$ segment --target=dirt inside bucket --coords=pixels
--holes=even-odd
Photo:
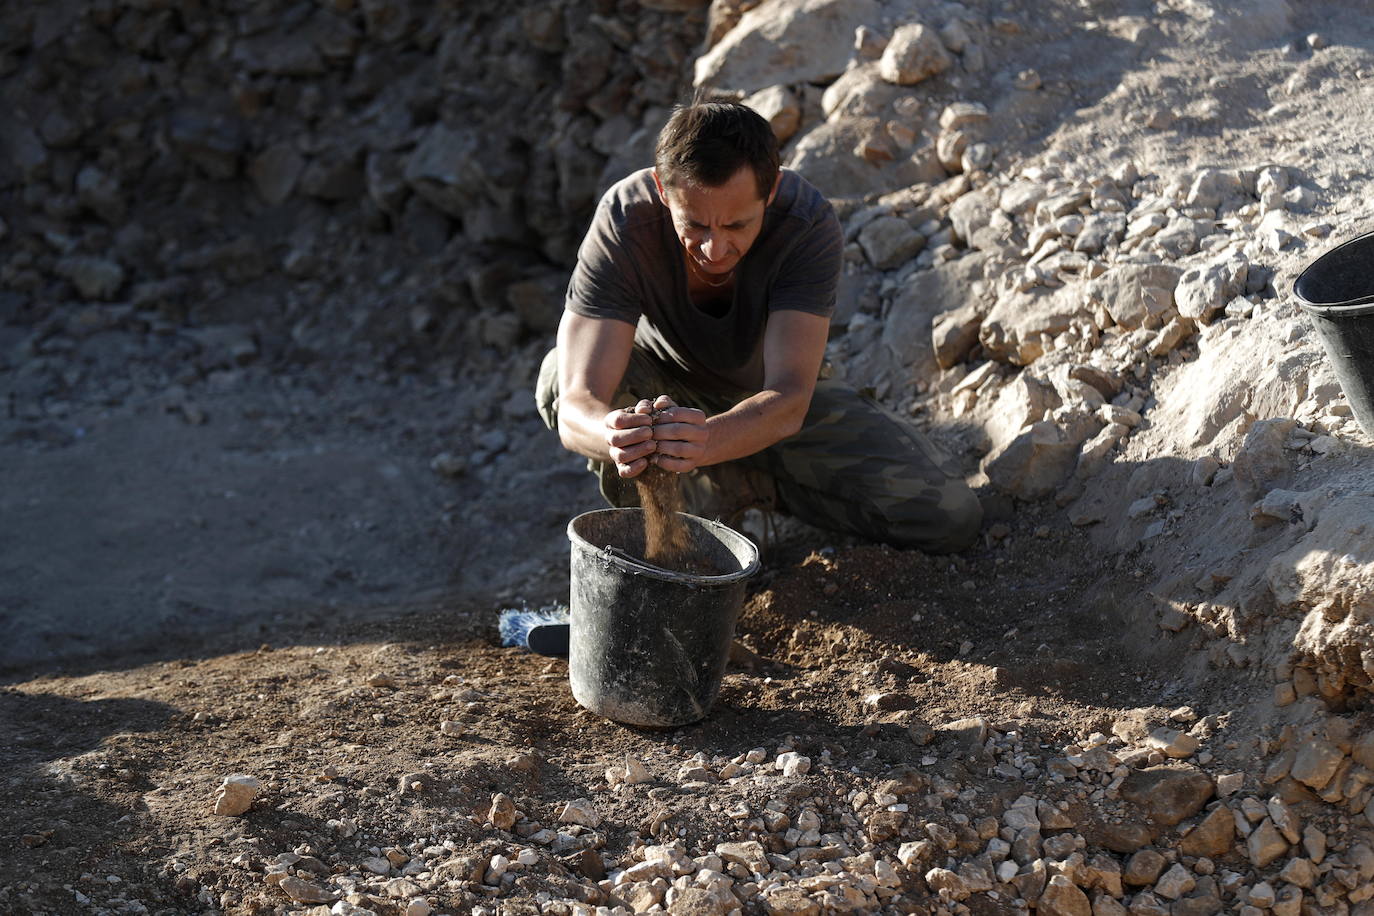
[[[697,574],[709,572],[708,563],[694,551],[691,535],[685,522],[679,514],[683,509],[683,499],[677,474],[651,466],[635,480],[643,515],[645,528],[645,560],[661,568]]]

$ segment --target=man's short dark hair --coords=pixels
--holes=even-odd
[[[776,180],[780,166],[777,140],[768,122],[749,107],[735,102],[700,101],[677,107],[659,135],[655,152],[655,170],[664,187],[698,186],[718,187],[726,183],[744,166],[754,173],[760,199],[767,200]]]

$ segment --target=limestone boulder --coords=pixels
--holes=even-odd
[[[935,30],[921,23],[909,23],[896,28],[879,62],[880,74],[885,81],[900,85],[912,85],[942,72],[950,67],[953,61]]]
[[[1088,284],[1086,294],[1091,305],[1104,311],[1113,323],[1127,329],[1139,328],[1148,322],[1154,327],[1166,322],[1174,310],[1174,293],[1181,271],[1178,267],[1166,264],[1125,264],[1108,271]]]
[[[1036,377],[1030,371],[1024,371],[1001,388],[993,402],[985,425],[992,450],[1000,449],[1033,424],[1042,420],[1062,403],[1053,386]]]
[[[1068,329],[1072,320],[1082,314],[1082,295],[1079,287],[1068,285],[1053,291],[1038,287],[1029,291],[1010,290],[997,300],[980,328],[979,340],[990,357],[1015,365],[1028,365],[1041,356],[1045,350],[1040,335],[1056,335]]]
[[[946,178],[945,173],[929,147],[920,147],[910,153],[887,161],[873,161],[856,152],[877,138],[886,138],[886,128],[881,118],[842,118],[818,124],[795,140],[795,146],[784,165],[796,171],[831,197],[864,197],[921,184],[937,182]]]
[[[941,369],[948,369],[964,361],[977,343],[984,312],[977,302],[967,302],[957,307],[942,312],[932,320],[932,345],[936,361]]]
[[[1283,483],[1290,474],[1291,464],[1285,445],[1297,422],[1289,418],[1274,418],[1256,422],[1251,426],[1240,449],[1233,460],[1232,466],[1236,481],[1242,491],[1252,498],[1263,494]]]
[[[875,0],[777,0],[757,5],[743,14],[737,25],[695,63],[694,86],[752,92],[780,84],[827,81],[842,73],[853,55],[853,36],[858,25],[880,22],[882,12]]]
[[[1073,469],[1080,445],[1050,420],[1043,420],[1032,424],[1001,447],[990,452],[983,464],[983,470],[991,484],[1004,493],[1025,500],[1041,499],[1053,493]]]
[[[971,301],[973,284],[982,277],[983,257],[974,255],[936,264],[930,269],[916,272],[894,299],[886,312],[881,341],[894,364],[910,368],[918,377],[933,378],[938,374],[932,343],[931,331],[934,317],[954,305]]]
[[[1300,653],[1318,662],[1319,668],[1347,682],[1368,687],[1374,680],[1374,496],[1358,495],[1335,499],[1323,510],[1315,528],[1289,550],[1276,556],[1267,567],[1266,580],[1278,607],[1303,615],[1294,646]]]
[[[796,95],[791,89],[783,85],[776,85],[756,92],[745,99],[744,104],[751,108],[768,121],[779,143],[785,143],[796,133],[801,123],[801,107]]]
[[[1175,304],[1180,315],[1205,323],[1209,322],[1233,299],[1245,293],[1249,266],[1247,260],[1233,256],[1189,268],[1178,279],[1174,292]]]
[[[907,220],[899,217],[885,216],[872,220],[863,227],[858,236],[859,245],[872,265],[879,270],[888,270],[902,265],[917,254],[925,246],[926,238],[913,228]]]
[[[1171,767],[1158,766],[1132,771],[1123,782],[1120,789],[1121,797],[1139,808],[1157,824],[1171,827],[1198,812],[1214,794],[1215,785],[1211,777],[1196,767],[1187,765]]]

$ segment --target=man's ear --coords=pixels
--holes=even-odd
[[[768,206],[772,204],[776,196],[779,186],[781,178],[781,169],[775,179],[772,188],[769,194],[765,205]]]
[[[664,206],[668,206],[667,195],[664,187],[658,176],[656,171],[651,171],[652,176],[661,202]]]

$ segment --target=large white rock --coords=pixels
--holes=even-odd
[[[988,354],[993,358],[1016,365],[1028,365],[1044,353],[1041,334],[1056,335],[1068,329],[1073,318],[1082,314],[1082,289],[1071,284],[1052,291],[1039,287],[1025,293],[1014,289],[1001,297],[989,312],[980,329],[980,340]]]
[[[1152,324],[1161,325],[1174,313],[1174,290],[1181,272],[1179,268],[1165,264],[1127,264],[1115,268],[1090,282],[1087,289],[1087,298],[1091,304],[1104,310],[1114,323],[1128,329],[1135,329],[1153,318]]]
[[[828,81],[843,72],[853,54],[853,37],[859,24],[877,24],[882,13],[875,0],[773,0],[750,9],[730,32],[695,63],[694,85],[753,92],[773,85]]]
[[[1294,645],[1298,651],[1318,662],[1320,667],[1346,681],[1368,686],[1374,678],[1374,496],[1361,495],[1336,498],[1324,509],[1315,528],[1289,550],[1273,558],[1266,571],[1267,582],[1278,606],[1304,614]]]
[[[942,72],[950,67],[953,62],[936,31],[920,23],[902,25],[895,30],[884,52],[879,65],[881,75],[884,80],[901,85],[912,85]]]

